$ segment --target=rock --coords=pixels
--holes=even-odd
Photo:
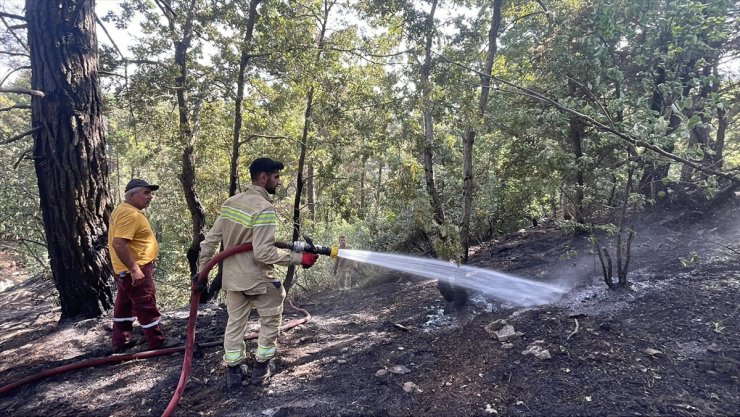
[[[412,371],[402,365],[395,365],[389,368],[388,367],[388,372],[390,372],[394,374],[401,374],[401,375],[410,373]]]
[[[415,383],[411,382],[405,382],[403,386],[403,390],[407,393],[417,392],[418,393],[422,392]]]
[[[384,376],[388,374],[388,370],[384,369],[379,369],[375,374],[376,377],[380,377]]]
[[[492,408],[490,404],[486,404],[486,408],[484,410],[485,413],[489,414],[493,414],[498,415],[498,411],[496,409]]]
[[[547,359],[551,359],[551,353],[540,344],[545,342],[538,340],[529,345],[528,348],[521,352],[522,355],[532,355],[539,359],[543,360]]]
[[[723,350],[716,344],[711,344],[711,345],[707,347],[707,351],[711,353],[719,353]]]
[[[485,330],[490,334],[494,335],[496,331],[500,330],[507,324],[506,320],[502,319],[498,319],[484,326],[484,330]]]
[[[513,326],[507,324],[500,330],[495,332],[495,335],[499,341],[504,342],[514,339],[518,336]]]
[[[651,348],[646,348],[644,352],[648,355],[653,357],[657,355],[664,353],[659,350]]]
[[[513,343],[508,343],[508,342],[506,343],[502,343],[501,348],[504,349],[511,349],[515,346],[514,345]]]

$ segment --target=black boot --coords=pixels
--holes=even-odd
[[[266,384],[269,380],[271,376],[275,373],[276,367],[275,359],[273,358],[265,362],[256,362],[252,371],[251,384],[257,386]]]
[[[241,386],[243,374],[242,367],[241,365],[239,366],[231,366],[227,367],[226,374],[226,388],[229,390],[238,388]]]

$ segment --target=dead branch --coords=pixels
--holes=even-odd
[[[574,317],[575,325],[575,329],[567,336],[566,340],[568,340],[573,336],[579,332],[579,322],[576,317],[575,319]]]
[[[36,126],[38,127],[32,128],[32,129],[12,137],[0,143],[0,144],[5,145],[19,140],[29,135],[33,134],[33,133],[41,128],[41,126]]]
[[[31,67],[29,66],[20,66],[20,67],[12,69],[6,74],[0,82],[0,86],[2,86],[12,74],[18,71],[25,69],[31,69]]]
[[[13,106],[2,108],[0,108],[0,112],[4,112],[13,110],[14,109],[23,109],[30,110],[32,106],[28,105],[15,105]]]
[[[601,251],[598,245],[598,242],[595,242],[594,245],[595,251],[599,258],[605,283],[607,284],[608,288],[613,288],[613,282],[611,278],[611,265],[609,266],[610,270],[607,272],[607,266]],[[606,253],[606,248],[604,248],[604,252]]]
[[[16,52],[10,51],[0,50],[0,55],[16,56],[30,58],[30,55],[26,53],[20,52]]]
[[[17,15],[5,12],[1,12],[0,10],[0,17],[8,18],[17,20],[21,20],[25,22],[26,20],[25,16]]]
[[[97,24],[100,26],[115,49],[124,61],[128,60],[127,59],[122,52],[115,41],[114,40],[107,29],[107,28],[97,14],[96,13],[95,17]]]
[[[26,158],[27,155],[33,151],[33,147],[32,147],[23,151],[19,157],[13,165],[13,169],[17,169],[18,166],[23,159]]]
[[[46,95],[42,91],[22,88],[8,87],[0,87],[0,93],[8,93],[23,94],[40,97],[44,97]]]
[[[15,29],[25,28],[27,25],[9,25],[6,20],[6,16],[0,15],[0,19],[8,30],[8,31],[23,48],[25,50],[30,53],[30,49],[23,40],[15,31]],[[16,16],[20,17],[24,21],[26,21],[24,17],[16,15],[11,15],[7,17]]]
[[[125,75],[118,74],[114,72],[104,71],[100,70],[102,71],[99,71],[99,74],[109,76],[120,77],[125,78]]]

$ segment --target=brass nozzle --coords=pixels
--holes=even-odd
[[[338,246],[332,246],[331,248],[330,257],[335,258],[338,256],[338,252],[339,248]]]

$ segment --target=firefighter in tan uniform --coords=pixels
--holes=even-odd
[[[358,266],[358,262],[338,257],[335,258],[334,275],[338,278],[339,288],[341,290],[349,290],[352,285],[352,276]],[[351,249],[347,244],[346,236],[343,235],[339,237],[339,249]]]
[[[223,260],[223,288],[226,292],[228,320],[224,336],[224,361],[227,366],[227,387],[232,388],[241,385],[242,373],[241,366],[246,360],[246,346],[243,339],[250,311],[256,309],[260,318],[260,328],[255,355],[256,363],[252,373],[252,385],[263,385],[274,371],[274,359],[277,349],[277,340],[282,319],[283,303],[286,293],[279,278],[274,275],[274,265],[303,265],[306,269],[315,263],[319,256],[308,253],[295,253],[274,247],[275,239],[276,216],[271,196],[281,184],[279,171],[285,167],[282,163],[268,158],[256,158],[249,167],[252,183],[245,191],[230,198],[223,203],[220,215],[202,243],[199,259],[199,271],[209,261],[222,241],[224,250],[240,244],[251,242],[254,250],[236,254]]]

